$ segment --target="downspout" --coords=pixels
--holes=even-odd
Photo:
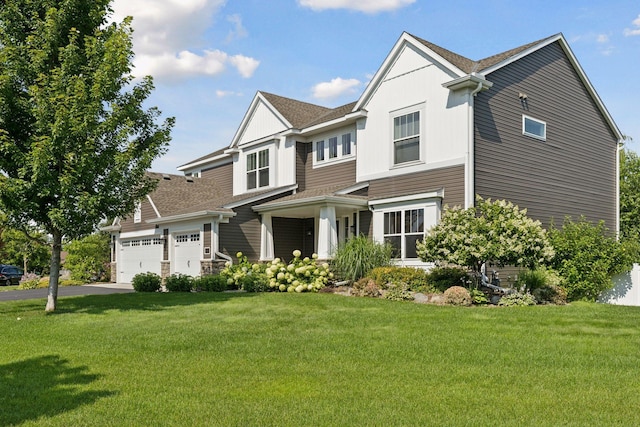
[[[475,161],[474,126],[474,98],[483,88],[483,82],[478,82],[478,86],[470,93],[469,98],[468,121],[468,146],[467,151],[466,172],[468,189],[465,192],[465,209],[474,206],[475,202]]]
[[[616,224],[615,228],[616,232],[616,238],[619,239],[620,237],[620,153],[624,147],[624,140],[619,140],[617,144],[616,157],[616,214]]]

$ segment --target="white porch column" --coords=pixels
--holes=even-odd
[[[217,221],[212,221],[211,228],[211,259],[216,259],[216,255],[219,250],[219,222]]]
[[[331,206],[325,206],[320,208],[318,231],[318,249],[317,251],[319,259],[328,259],[332,257],[334,251],[337,246],[338,239],[337,237],[336,218],[335,207]]]
[[[271,214],[263,213],[261,219],[261,235],[260,256],[260,260],[263,261],[274,260],[274,243],[273,236],[272,219]]]

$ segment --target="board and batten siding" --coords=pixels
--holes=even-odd
[[[555,42],[486,76],[494,85],[489,91],[479,93],[475,101],[475,192],[485,198],[506,199],[523,208],[527,208],[529,216],[540,221],[547,227],[552,221],[559,226],[567,215],[576,219],[583,215],[590,221],[604,220],[609,229],[616,230],[616,170],[617,140],[560,45]],[[522,114],[546,122],[546,141],[522,135]],[[526,101],[520,100],[520,94],[526,94]]]
[[[444,189],[444,195],[443,206],[464,206],[464,165],[450,167],[403,175],[396,176],[370,181],[368,194],[370,198],[375,199],[385,198],[436,191],[440,189]]]
[[[223,165],[213,167],[202,170],[201,175],[202,178],[213,179],[216,183],[220,191],[221,191],[226,195],[231,195],[233,192],[233,163],[228,163]]]

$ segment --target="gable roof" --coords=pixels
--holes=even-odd
[[[259,93],[263,95],[266,100],[285,118],[293,128],[299,129],[305,126],[305,124],[314,120],[332,111],[333,109],[309,103],[261,91]]]

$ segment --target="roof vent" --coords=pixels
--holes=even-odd
[[[169,175],[167,174],[163,174],[162,176],[164,180],[169,180],[171,179]]]

